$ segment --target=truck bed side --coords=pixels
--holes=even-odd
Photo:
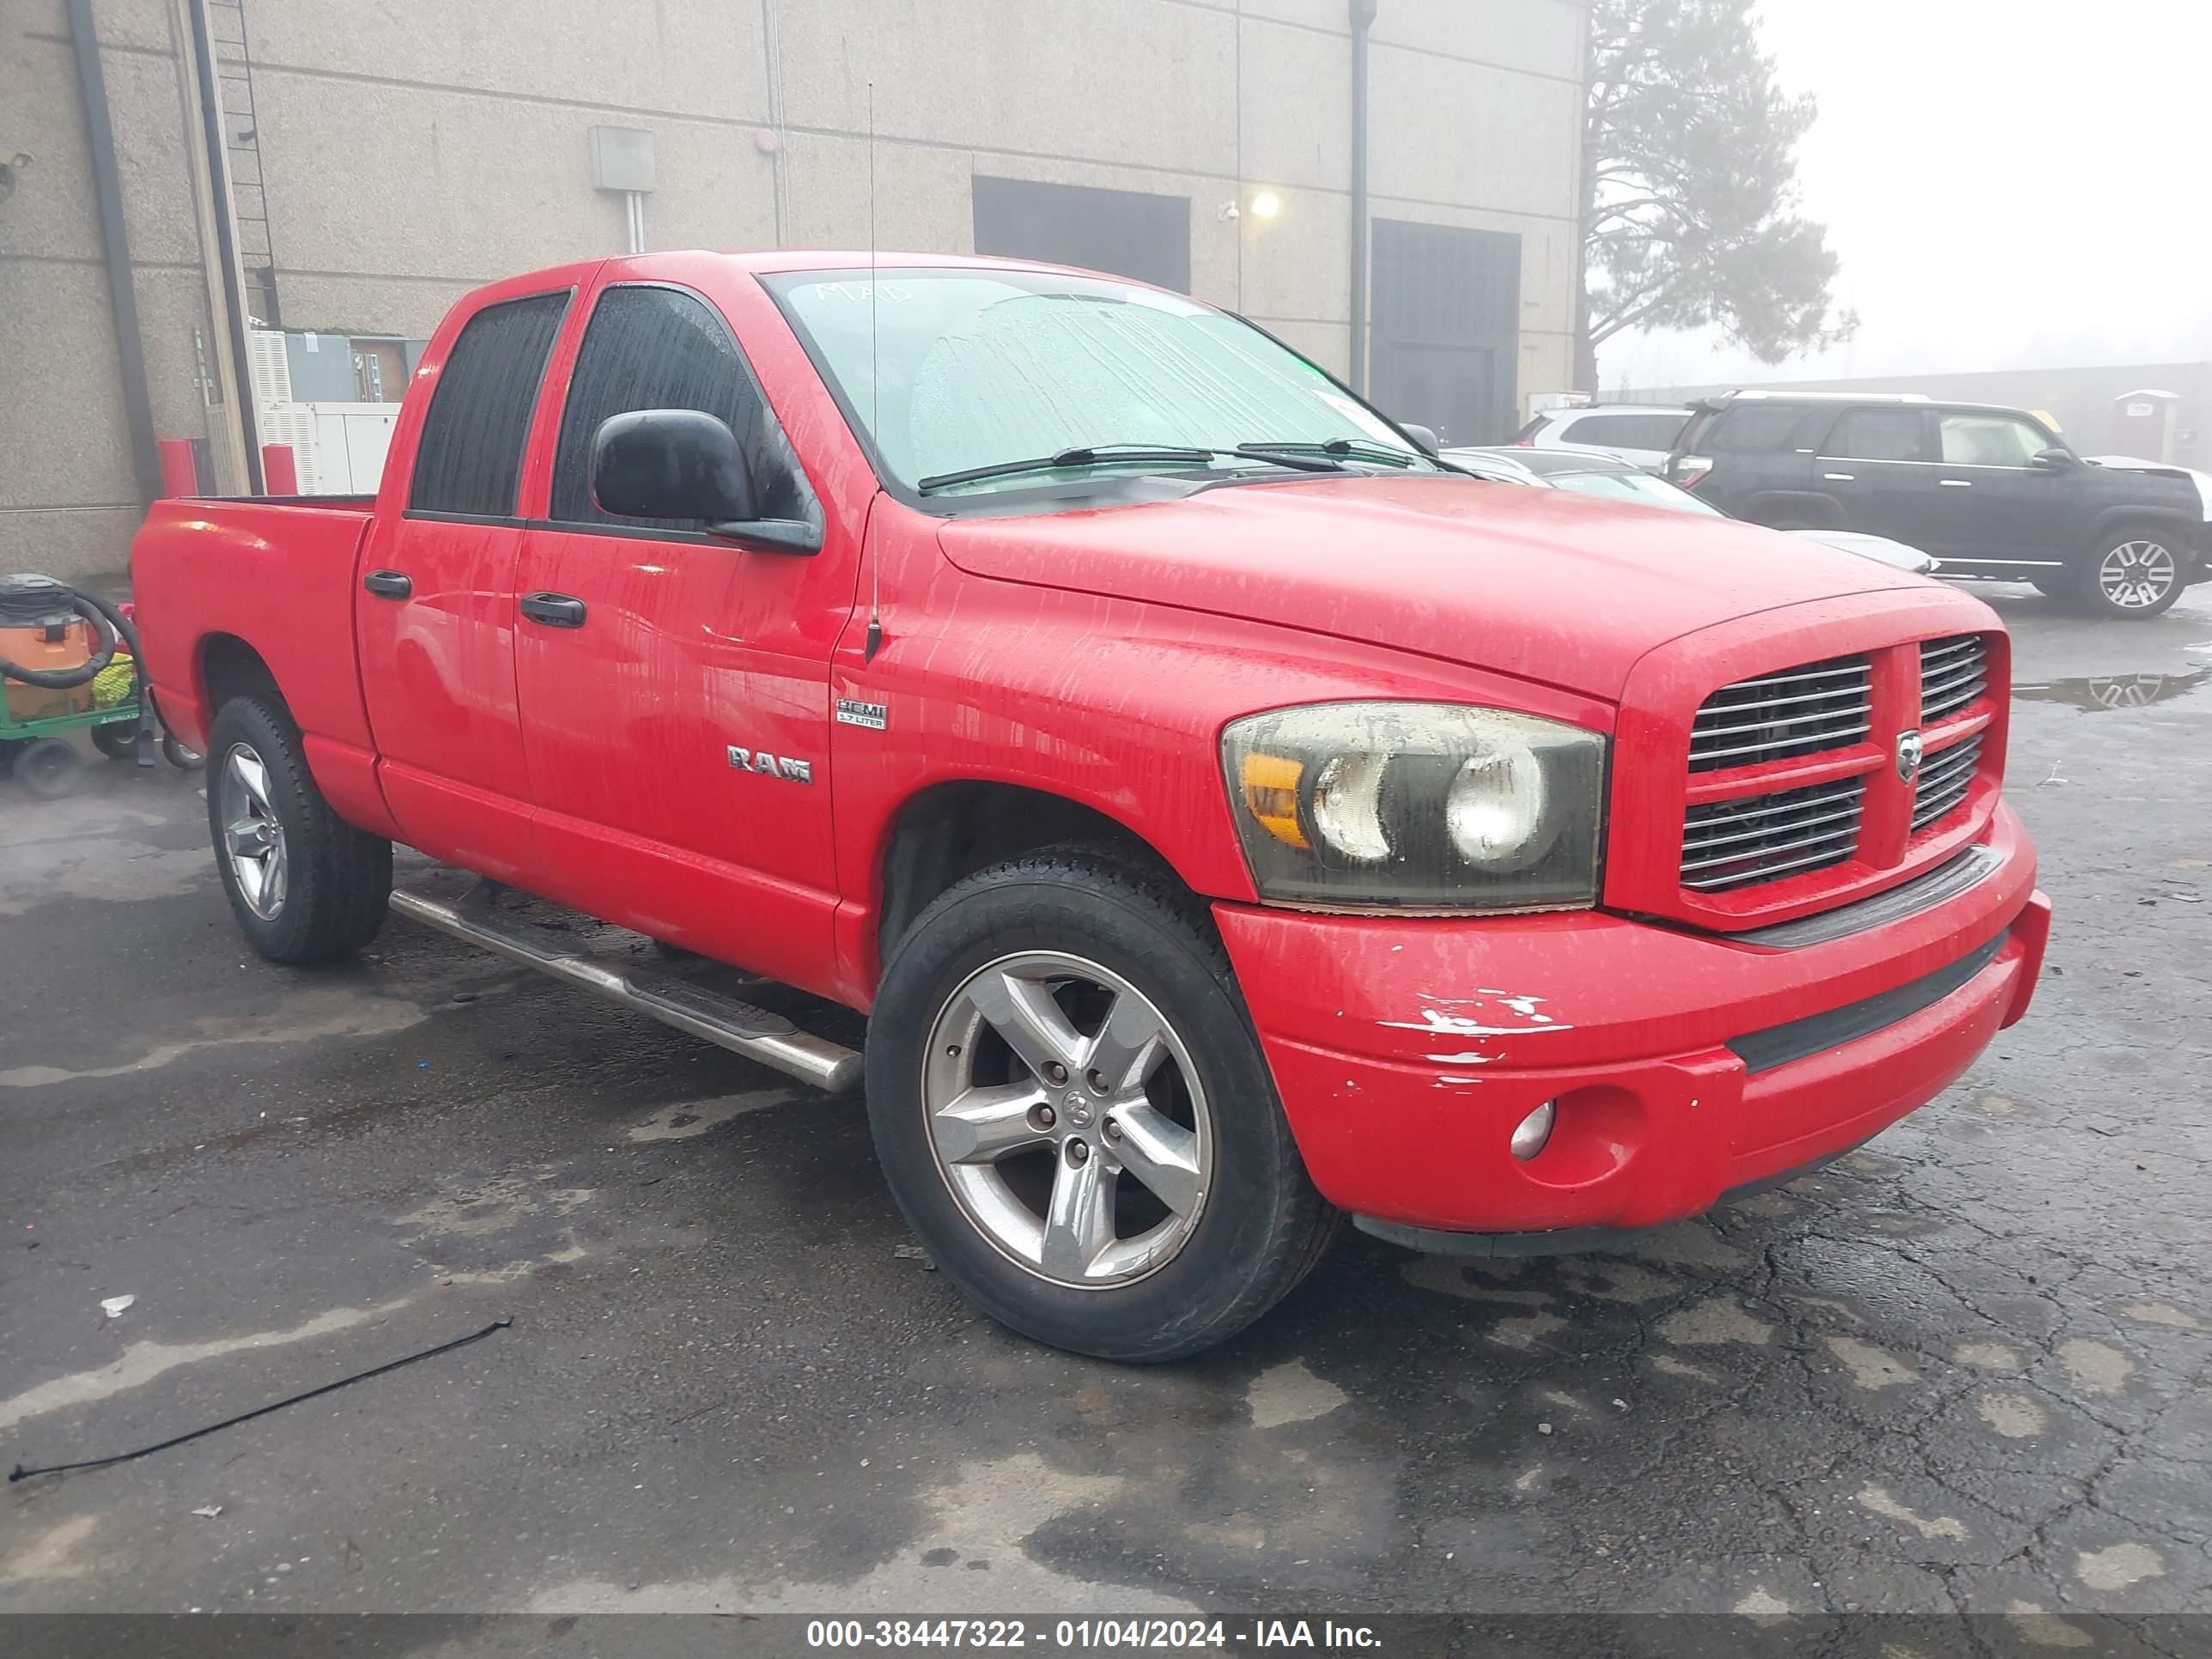
[[[306,500],[171,499],[155,503],[132,544],[131,575],[149,678],[165,720],[185,743],[204,750],[215,710],[209,678],[265,670],[299,724],[317,781],[339,814],[364,829],[389,834],[389,817],[374,777],[374,760],[353,645],[356,567],[372,513],[367,497]]]

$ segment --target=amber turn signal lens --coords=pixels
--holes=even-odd
[[[1307,850],[1310,844],[1298,822],[1297,795],[1304,769],[1297,760],[1261,752],[1249,752],[1243,758],[1241,783],[1244,802],[1252,815],[1274,838],[1296,849]]]

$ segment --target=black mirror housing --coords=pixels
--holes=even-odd
[[[2032,458],[2032,465],[2051,470],[2069,470],[2081,464],[2071,452],[2062,447],[2051,447],[2039,452]]]
[[[591,449],[592,497],[603,512],[623,517],[696,520],[712,522],[756,520],[759,511],[751,478],[736,437],[726,422],[698,410],[664,409],[631,411],[610,417],[596,431]]]
[[[1431,459],[1437,459],[1441,453],[1441,441],[1437,434],[1432,428],[1416,423],[1401,422],[1399,425],[1401,431],[1413,441],[1421,453]]]

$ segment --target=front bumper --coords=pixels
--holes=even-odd
[[[1990,872],[1966,890],[1843,938],[1796,946],[1756,944],[1595,912],[1461,921],[1316,915],[1220,903],[1215,914],[1307,1168],[1325,1197],[1394,1237],[1408,1229],[1493,1235],[1645,1226],[1705,1212],[1723,1195],[1847,1150],[1925,1103],[1962,1074],[1999,1029],[2022,1017],[2039,973],[2051,907],[2034,888],[2034,852],[2014,813],[2000,803],[1986,836]],[[1556,1126],[1542,1152],[1522,1163],[1508,1150],[1513,1127],[1545,1101],[1557,1102]]]

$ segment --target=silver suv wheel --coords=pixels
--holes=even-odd
[[[922,1107],[939,1170],[962,1211],[997,1251],[1049,1283],[1086,1290],[1120,1286],[1146,1277],[1174,1259],[1195,1231],[1212,1181],[1215,1129],[1204,1088],[1183,1042],[1153,1002],[1112,971],[1080,956],[1042,950],[1005,957],[983,965],[957,987],[933,1022],[925,1054]]]
[[[2179,579],[2179,565],[2172,551],[2161,543],[2143,538],[2122,541],[2107,549],[2100,562],[2096,577],[2104,599],[2117,610],[2132,611],[2148,609],[2165,599]]]

